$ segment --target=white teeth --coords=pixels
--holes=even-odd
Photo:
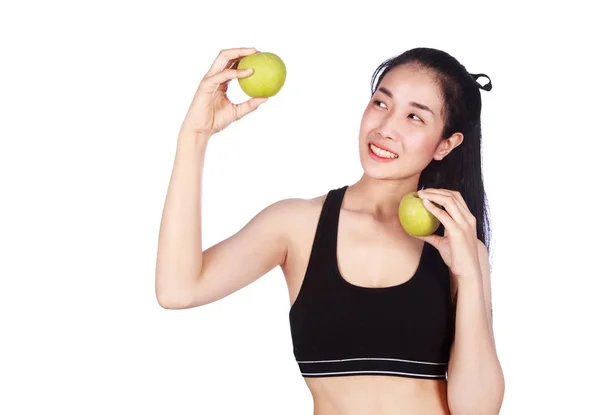
[[[400,157],[397,154],[389,152],[389,151],[381,149],[370,143],[370,147],[373,152],[380,157],[392,159]]]

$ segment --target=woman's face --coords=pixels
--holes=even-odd
[[[440,140],[444,125],[441,113],[443,105],[441,91],[431,73],[408,66],[399,66],[387,73],[364,111],[359,132],[359,151],[361,163],[366,174],[374,178],[385,179],[400,179],[418,175],[434,158],[440,160],[462,141],[462,134],[456,134],[445,140]]]

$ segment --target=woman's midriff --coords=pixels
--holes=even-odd
[[[370,376],[362,375],[319,378],[304,378],[314,399],[314,415],[396,415],[401,414],[422,415],[450,415],[447,402],[447,382],[443,380],[433,380],[408,378],[388,376]]]

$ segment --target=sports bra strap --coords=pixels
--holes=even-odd
[[[346,186],[340,188],[332,190],[329,192],[323,206],[323,209],[320,220],[320,228],[317,233],[319,238],[318,243],[318,251],[326,255],[328,259],[335,258],[336,254],[337,235],[340,212]]]
[[[309,261],[306,278],[307,280],[311,280],[315,274],[319,274],[325,269],[329,270],[336,263],[331,260],[336,258],[337,230],[340,210],[345,189],[348,187],[347,185],[340,188],[330,190],[327,195],[323,204],[317,226]]]

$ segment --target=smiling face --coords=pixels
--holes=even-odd
[[[369,177],[381,179],[400,179],[412,177],[419,174],[433,159],[440,160],[462,142],[462,134],[458,133],[441,141],[441,135],[444,127],[442,91],[431,73],[411,66],[400,66],[391,70],[385,75],[364,111],[359,132],[359,150],[362,167]]]

